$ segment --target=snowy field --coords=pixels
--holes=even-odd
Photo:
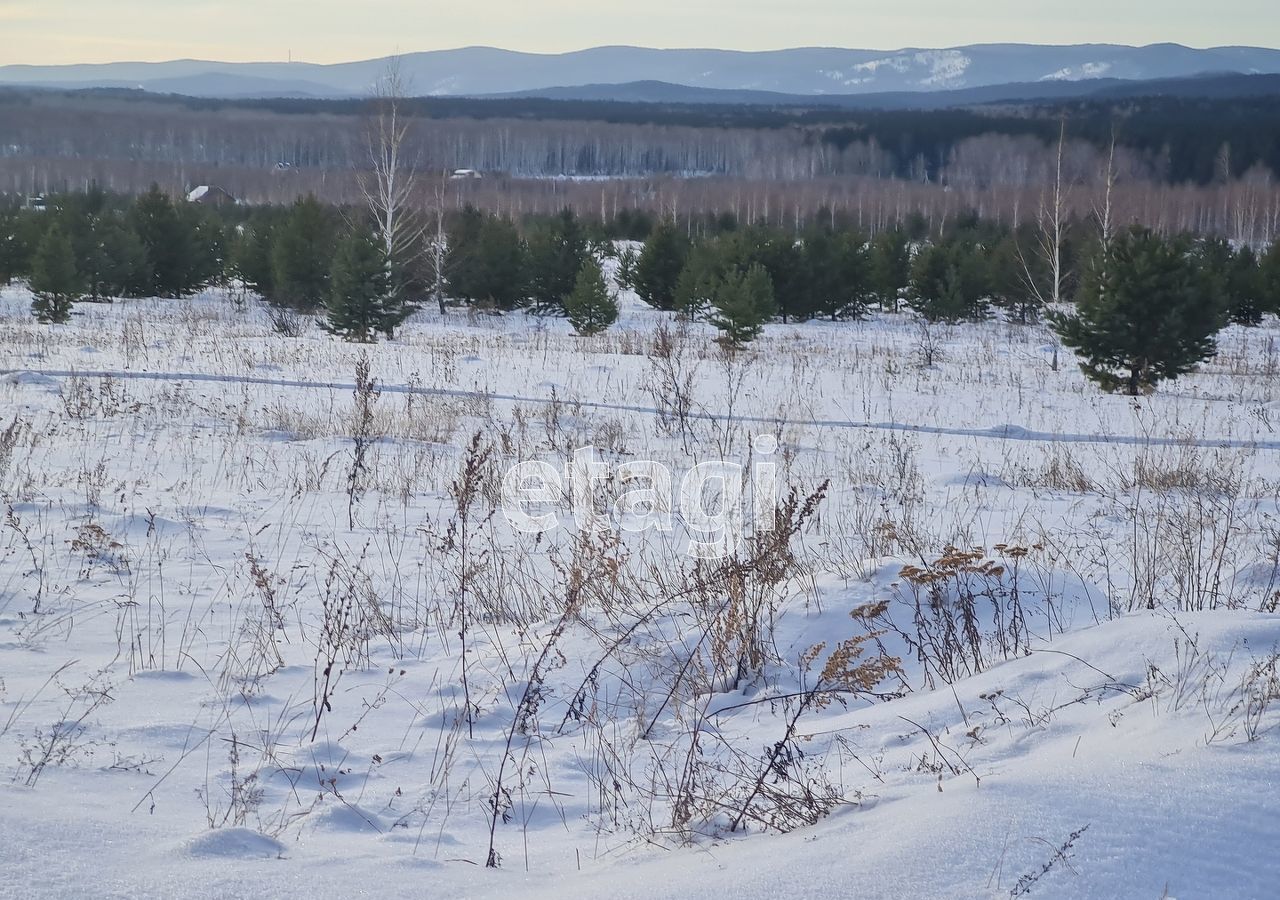
[[[23,290],[0,291],[0,897],[436,897],[1271,897],[1280,872],[1280,325],[1228,330],[1202,370],[1141,399],[1100,394],[1042,329],[990,322],[922,331],[904,315],[838,324],[774,325],[745,353],[726,358],[709,333],[625,300],[622,320],[601,337],[574,338],[563,320],[419,313],[393,342],[353,347],[310,325],[294,338],[274,333],[266,309],[214,292],[192,299],[79,306],[70,326],[35,325]],[[581,532],[566,500],[547,504],[562,526],[540,537],[516,532],[499,507],[503,471],[518,461],[543,460],[558,468],[589,444],[608,465],[653,459],[679,475],[706,460],[776,466],[786,541],[742,540],[728,559],[693,560],[687,530]],[[361,402],[353,388],[362,353],[379,390]],[[622,492],[617,477],[597,487],[605,504]]]

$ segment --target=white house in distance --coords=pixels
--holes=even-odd
[[[455,170],[450,177],[453,180],[477,180],[482,178],[482,174],[478,170],[465,168]]]
[[[187,194],[186,198],[187,202],[203,205],[219,206],[235,204],[239,202],[226,191],[216,186],[202,185],[196,187]]]

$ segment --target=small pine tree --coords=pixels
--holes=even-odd
[[[528,299],[528,255],[526,246],[513,224],[505,218],[489,216],[481,229],[477,258],[477,268],[479,276],[477,299],[498,310],[509,311],[525,305]]]
[[[1247,326],[1257,326],[1261,324],[1264,315],[1263,278],[1258,258],[1251,248],[1244,246],[1235,254],[1227,274],[1227,299],[1230,316],[1233,322]]]
[[[14,211],[0,211],[0,286],[7,284],[13,279],[28,272],[34,244],[33,239],[34,227],[31,214]]]
[[[269,299],[274,295],[272,254],[274,222],[262,212],[257,212],[249,222],[237,230],[231,245],[229,266],[231,274],[242,282],[244,286]]]
[[[620,287],[629,290],[636,290],[636,269],[638,264],[639,254],[631,247],[625,247],[618,256],[618,264],[616,278]]]
[[[983,319],[987,314],[988,273],[984,256],[977,246],[963,239],[924,247],[913,261],[908,295],[910,307],[930,322],[955,322],[966,319]]]
[[[129,224],[144,247],[149,278],[147,293],[157,296],[173,297],[182,295],[192,289],[191,278],[193,262],[197,249],[189,222],[180,217],[170,198],[154,183],[149,190],[138,198],[129,214]]]
[[[1259,304],[1260,312],[1280,315],[1280,238],[1277,238],[1259,262],[1258,283]]]
[[[728,253],[738,266],[745,269],[758,262],[768,275],[773,290],[774,304],[770,317],[777,314],[784,323],[793,318],[802,320],[811,317],[812,311],[807,307],[809,292],[807,287],[808,277],[802,252],[794,236],[789,232],[765,226],[757,226],[738,232],[729,239]]]
[[[704,315],[711,308],[718,288],[724,277],[724,267],[717,244],[710,242],[697,244],[693,247],[677,280],[673,304],[673,308],[692,321]]]
[[[0,210],[0,286],[8,285],[16,274],[19,267],[16,217]]]
[[[871,243],[869,251],[869,263],[872,291],[882,308],[897,311],[900,295],[909,286],[911,269],[911,254],[907,236],[900,228],[880,232]]]
[[[1025,251],[1016,232],[995,244],[987,258],[991,293],[994,303],[1021,324],[1028,324],[1036,321],[1040,313],[1040,295],[1037,287],[1048,280],[1047,267],[1039,253]]]
[[[1175,379],[1215,353],[1215,337],[1227,318],[1217,293],[1196,266],[1183,242],[1166,240],[1146,229],[1135,229],[1114,238],[1104,260],[1092,266],[1079,293],[1075,313],[1051,313],[1050,320],[1065,345],[1077,351],[1083,373],[1105,390],[1136,395],[1151,391],[1163,379]]]
[[[186,203],[178,209],[180,226],[186,232],[187,254],[181,276],[182,280],[178,293],[183,294],[198,290],[210,284],[225,283],[227,248],[227,235],[216,215],[206,207]]]
[[[678,282],[689,255],[689,243],[672,222],[665,221],[656,227],[646,242],[634,266],[634,289],[642,301],[660,310],[671,310],[675,308]]]
[[[295,202],[285,217],[272,231],[270,301],[305,312],[312,312],[326,303],[330,295],[329,272],[335,257],[336,237],[332,211],[325,208],[312,195]]]
[[[809,298],[800,312],[804,318],[821,315],[834,322],[844,318],[858,319],[865,315],[869,298],[873,291],[872,273],[865,240],[859,233],[816,231],[807,237],[803,246],[803,267],[807,275],[804,287]]]
[[[587,336],[602,332],[617,320],[619,311],[616,299],[608,290],[602,270],[593,258],[588,257],[579,272],[573,292],[565,299],[565,311],[577,334]]]
[[[81,267],[87,279],[89,292],[95,299],[122,296],[144,296],[151,286],[151,274],[147,263],[145,247],[135,232],[116,217],[104,216],[94,221],[89,241],[81,259]]]
[[[547,224],[535,231],[528,241],[526,262],[528,274],[528,287],[534,311],[543,314],[560,315],[564,310],[564,300],[574,289],[578,274],[588,254],[587,239],[581,224],[574,212],[567,208]]]
[[[50,227],[38,245],[33,258],[30,285],[34,295],[32,311],[38,321],[44,324],[60,324],[69,321],[73,305],[82,295],[83,288],[82,281],[76,267],[75,253],[69,237],[56,224]]]
[[[777,312],[772,281],[766,269],[761,264],[753,264],[748,268],[731,270],[716,290],[710,322],[721,331],[721,341],[730,348],[738,348],[757,338],[765,325]]]
[[[354,233],[339,245],[330,274],[330,298],[327,306],[326,329],[351,341],[373,342],[379,332],[391,336],[406,314],[393,296],[385,252],[366,235]]]
[[[487,215],[473,205],[468,204],[450,219],[447,237],[445,267],[450,295],[473,303],[484,298],[482,283],[480,253],[482,236]]]

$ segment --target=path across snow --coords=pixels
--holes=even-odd
[[[959,428],[908,423],[734,415],[733,421],[744,424],[753,424],[901,432],[1012,441],[1144,446],[1181,446],[1211,449],[1239,449],[1280,451],[1280,441],[1093,434],[1038,431],[1011,424],[982,428]],[[351,392],[356,388],[353,383],[268,378],[257,376],[214,375],[205,373],[90,370],[0,369],[0,376],[30,375],[48,378],[69,378],[76,377],[165,382],[208,382]],[[503,402],[545,404],[555,402],[555,398],[484,391],[380,383],[378,387],[383,393],[462,398],[481,398]],[[573,405],[588,409],[661,415],[657,407],[575,399]],[[689,412],[690,419],[707,420],[729,419],[729,415],[704,412]]]

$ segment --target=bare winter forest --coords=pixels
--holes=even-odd
[[[561,103],[534,105],[532,113],[473,101],[421,109],[406,150],[425,172],[479,171],[484,178],[451,183],[446,202],[457,208],[468,203],[512,217],[555,212],[566,206],[606,220],[629,208],[683,215],[729,211],[741,222],[804,226],[837,213],[873,233],[919,213],[940,233],[949,219],[970,212],[1014,227],[1032,218],[1056,172],[1060,120],[1070,113],[1072,125],[1062,159],[1064,177],[1079,188],[1066,199],[1075,215],[1089,215],[1111,172],[1116,220],[1140,222],[1163,232],[1195,231],[1266,245],[1280,229],[1280,183],[1276,180],[1278,117],[1273,104],[1242,101],[1237,112],[1161,105],[1122,114],[1112,107],[1078,110],[1053,105],[1003,110],[863,113],[709,112],[686,108],[620,114],[616,105]],[[96,186],[136,194],[155,182],[176,196],[202,184],[215,184],[247,203],[286,203],[310,193],[333,204],[360,203],[359,172],[368,165],[368,108],[354,103],[236,103],[96,94],[0,93],[0,193],[23,197]],[[424,182],[421,205],[431,202]]]

